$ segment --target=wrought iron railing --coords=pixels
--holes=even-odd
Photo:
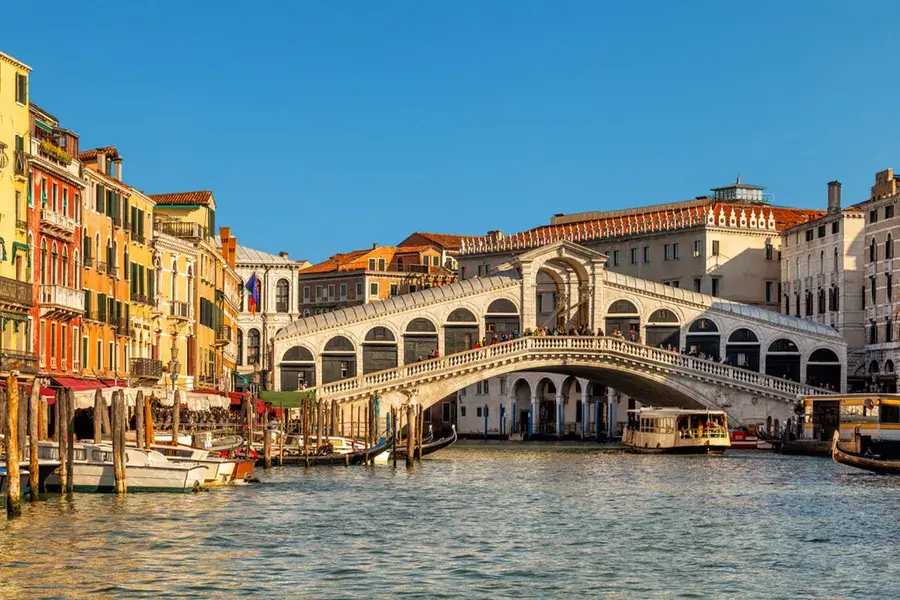
[[[170,301],[170,314],[172,317],[188,319],[190,315],[190,311],[189,306],[187,302],[179,301]]]
[[[32,284],[5,277],[0,277],[0,300],[29,307],[33,306],[33,288]]]
[[[130,369],[129,373],[131,377],[140,378],[145,378],[157,380],[161,378],[163,374],[163,366],[161,360],[149,358],[132,358],[130,361]]]
[[[36,354],[32,352],[21,352],[4,350],[0,352],[0,371],[8,372],[13,369],[18,369],[20,373],[27,374],[36,374],[38,371],[38,358]]]

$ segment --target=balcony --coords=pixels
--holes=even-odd
[[[217,346],[224,346],[232,343],[233,335],[231,326],[220,326],[216,329],[215,344]]]
[[[111,277],[118,277],[118,270],[117,265],[113,264],[107,264],[106,271],[107,275]]]
[[[116,335],[122,337],[130,337],[131,333],[127,320],[123,317],[112,317],[110,320],[110,324],[116,331]]]
[[[130,368],[129,373],[130,377],[157,381],[163,376],[163,366],[161,360],[146,358],[132,358],[130,361]]]
[[[35,157],[53,166],[54,168],[63,170],[71,176],[76,178],[80,178],[79,169],[81,163],[75,160],[63,149],[56,146],[45,140],[41,140],[33,136],[30,139],[30,154]]]
[[[13,312],[24,313],[33,306],[33,288],[32,284],[5,277],[0,277],[0,308]]]
[[[146,244],[146,240],[143,234],[140,234],[135,231],[132,231],[131,240],[136,243],[139,244]]]
[[[83,315],[83,319],[99,323],[106,323],[106,313],[95,310],[85,311]]]
[[[182,238],[202,238],[206,237],[205,233],[205,228],[196,223],[185,221],[162,221],[154,220],[154,230],[167,235]]]
[[[145,304],[149,305],[150,303],[148,298],[146,295],[137,293],[131,293],[130,298],[132,302],[137,303]]]
[[[103,261],[98,260],[96,265],[97,271],[100,274],[105,274],[107,269],[107,263]]]
[[[67,241],[71,241],[77,225],[75,220],[67,216],[47,208],[42,208],[40,212],[40,226],[42,233],[61,238]]]
[[[36,354],[32,352],[22,352],[8,351],[4,350],[0,356],[0,371],[7,372],[14,369],[18,369],[21,374],[37,374],[38,370],[38,359]]]
[[[179,301],[170,301],[170,309],[169,314],[171,318],[186,320],[190,318],[190,308],[187,302]]]
[[[27,157],[24,151],[20,150],[14,150],[14,176],[25,178],[26,177],[27,163]]]
[[[41,285],[40,289],[41,309],[41,316],[56,319],[70,319],[84,313],[84,291],[58,285]]]
[[[27,218],[25,219],[21,219],[17,217],[16,220],[16,228],[22,230],[27,230],[28,226],[28,222]]]
[[[83,266],[88,268],[93,267],[93,259],[91,255],[84,255],[83,258]]]

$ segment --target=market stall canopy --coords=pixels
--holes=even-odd
[[[299,408],[305,400],[315,400],[316,397],[315,390],[299,390],[297,391],[262,391],[260,394],[263,400],[275,408]]]

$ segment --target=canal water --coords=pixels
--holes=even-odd
[[[282,469],[263,475],[264,484],[186,495],[76,495],[71,501],[56,497],[25,508],[24,518],[11,522],[0,520],[0,598],[168,597],[449,598],[896,598],[900,593],[900,567],[896,557],[900,515],[900,479],[868,475],[821,459],[732,450],[722,457],[643,456],[560,447],[454,447],[428,458],[409,473],[405,467]]]

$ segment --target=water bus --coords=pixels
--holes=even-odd
[[[633,451],[643,453],[722,454],[730,445],[727,417],[724,411],[645,407],[628,411],[628,423],[623,434],[623,443]]]

